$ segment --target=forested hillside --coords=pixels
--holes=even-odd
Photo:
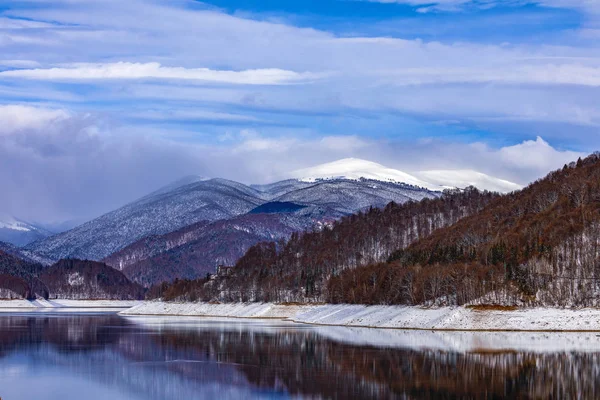
[[[47,286],[36,277],[42,267],[41,265],[28,262],[20,259],[1,250],[0,251],[0,299],[11,299],[22,298],[29,299],[38,296],[47,298],[48,292]]]
[[[178,282],[177,286],[154,288],[153,294],[167,293],[172,299],[180,296],[223,301],[311,301],[338,303],[427,305],[453,305],[476,304],[548,306],[600,306],[600,156],[596,154],[551,173],[521,191],[502,196],[470,190],[445,194],[442,198],[400,205],[391,204],[382,210],[375,209],[342,219],[330,229],[294,236],[283,246],[265,243],[252,247],[228,274],[203,282]]]
[[[278,246],[275,242],[262,243],[252,247],[238,262],[230,276],[217,278],[204,287],[200,292],[191,296],[208,299],[215,297],[223,300],[292,301],[319,300],[323,298],[326,281],[330,276],[338,274],[343,270],[385,261],[395,249],[404,247],[439,228],[450,225],[462,218],[480,210],[499,195],[470,188],[464,191],[448,191],[439,198],[401,204],[391,203],[383,209],[373,208],[366,212],[344,217],[329,228],[303,234],[295,233],[287,243]]]
[[[120,272],[104,264],[90,261],[72,260],[62,260],[50,267],[45,267],[40,264],[26,261],[0,250],[0,299],[23,299],[50,298],[73,299],[105,299],[126,300],[143,299],[145,290],[140,286],[130,281]]]
[[[106,300],[136,300],[144,298],[144,289],[139,285],[128,280],[122,273],[103,263],[70,259],[58,261],[52,266],[43,270],[38,277],[47,285],[51,298],[67,299]]]
[[[388,263],[347,271],[329,281],[326,300],[333,302],[415,304],[444,301],[453,304],[463,304],[473,302],[558,306],[597,306],[600,302],[600,158],[597,154],[552,173],[523,190],[498,199],[483,210],[394,253]]]
[[[200,223],[166,235],[153,236],[135,243],[104,260],[107,264],[122,271],[128,278],[145,286],[176,279],[193,279],[206,276],[207,273],[214,273],[218,264],[232,265],[254,244],[267,240],[282,240],[288,237],[294,232],[309,229],[316,224],[312,219],[302,215],[284,213],[266,214],[249,214],[208,224]]]

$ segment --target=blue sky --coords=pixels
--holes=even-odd
[[[575,158],[595,150],[599,144],[600,111],[596,105],[600,92],[600,3],[596,0],[326,0],[282,1],[102,0],[7,0],[0,5],[0,184],[12,194],[0,200],[1,212],[37,220],[84,219],[105,212],[184,175],[199,174],[259,183],[286,177],[290,171],[345,157],[365,158],[409,172],[433,169],[472,169],[524,184]]]

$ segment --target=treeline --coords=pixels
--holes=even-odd
[[[479,191],[473,187],[462,191],[448,191],[438,198],[402,204],[390,203],[384,209],[372,208],[366,212],[348,216],[321,230],[305,233],[294,233],[288,241],[261,243],[250,248],[238,262],[230,275],[210,280],[207,284],[195,283],[190,291],[171,289],[169,297],[177,299],[177,292],[182,299],[196,298],[201,300],[240,301],[323,301],[326,296],[327,282],[330,277],[338,275],[345,270],[382,262],[388,259],[392,252],[430,234],[440,228],[454,224],[460,219],[478,212],[491,202],[499,198],[498,194]],[[150,297],[156,296],[156,290],[150,290]],[[169,285],[159,285],[165,290]]]

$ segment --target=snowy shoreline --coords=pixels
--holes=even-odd
[[[142,303],[139,301],[106,300],[68,300],[64,299],[46,300],[42,299],[32,300],[0,300],[0,313],[20,311],[76,311],[80,310],[107,311],[116,311],[131,308]]]
[[[548,331],[600,332],[600,309],[580,309],[576,310],[547,308],[518,309],[513,311],[477,310],[460,307],[425,308],[417,307],[393,306],[333,305],[284,305],[265,303],[243,303],[225,304],[193,303],[169,303],[154,301],[140,304],[119,313],[125,316],[179,316],[212,317],[261,319],[277,319],[314,325],[401,329],[463,331]]]

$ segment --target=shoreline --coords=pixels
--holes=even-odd
[[[217,304],[209,303],[171,303],[156,301],[82,300],[57,300],[0,300],[0,313],[61,311],[66,312],[116,312],[120,315],[130,317],[166,317],[170,318],[185,317],[216,318],[258,320],[278,320],[313,326],[366,328],[390,330],[481,332],[600,332],[600,309],[585,308],[581,309],[533,308],[524,308],[500,310],[475,309],[463,307],[447,307],[431,308],[408,306],[382,306],[314,304],[234,303]]]
[[[125,310],[141,304],[141,301],[105,300],[80,300],[58,299],[47,300],[43,299],[29,300],[20,299],[22,300],[0,300],[0,313],[43,311],[90,311],[114,311]]]
[[[485,332],[600,332],[600,309],[592,309],[588,308],[575,310],[550,308],[537,308],[509,310],[476,310],[463,307],[452,307],[430,308],[398,306],[326,305],[285,305],[266,303],[245,303],[219,304],[197,303],[169,303],[153,301],[143,303],[118,313],[124,316],[185,317],[281,320],[316,326],[339,326],[363,328],[440,331]]]

